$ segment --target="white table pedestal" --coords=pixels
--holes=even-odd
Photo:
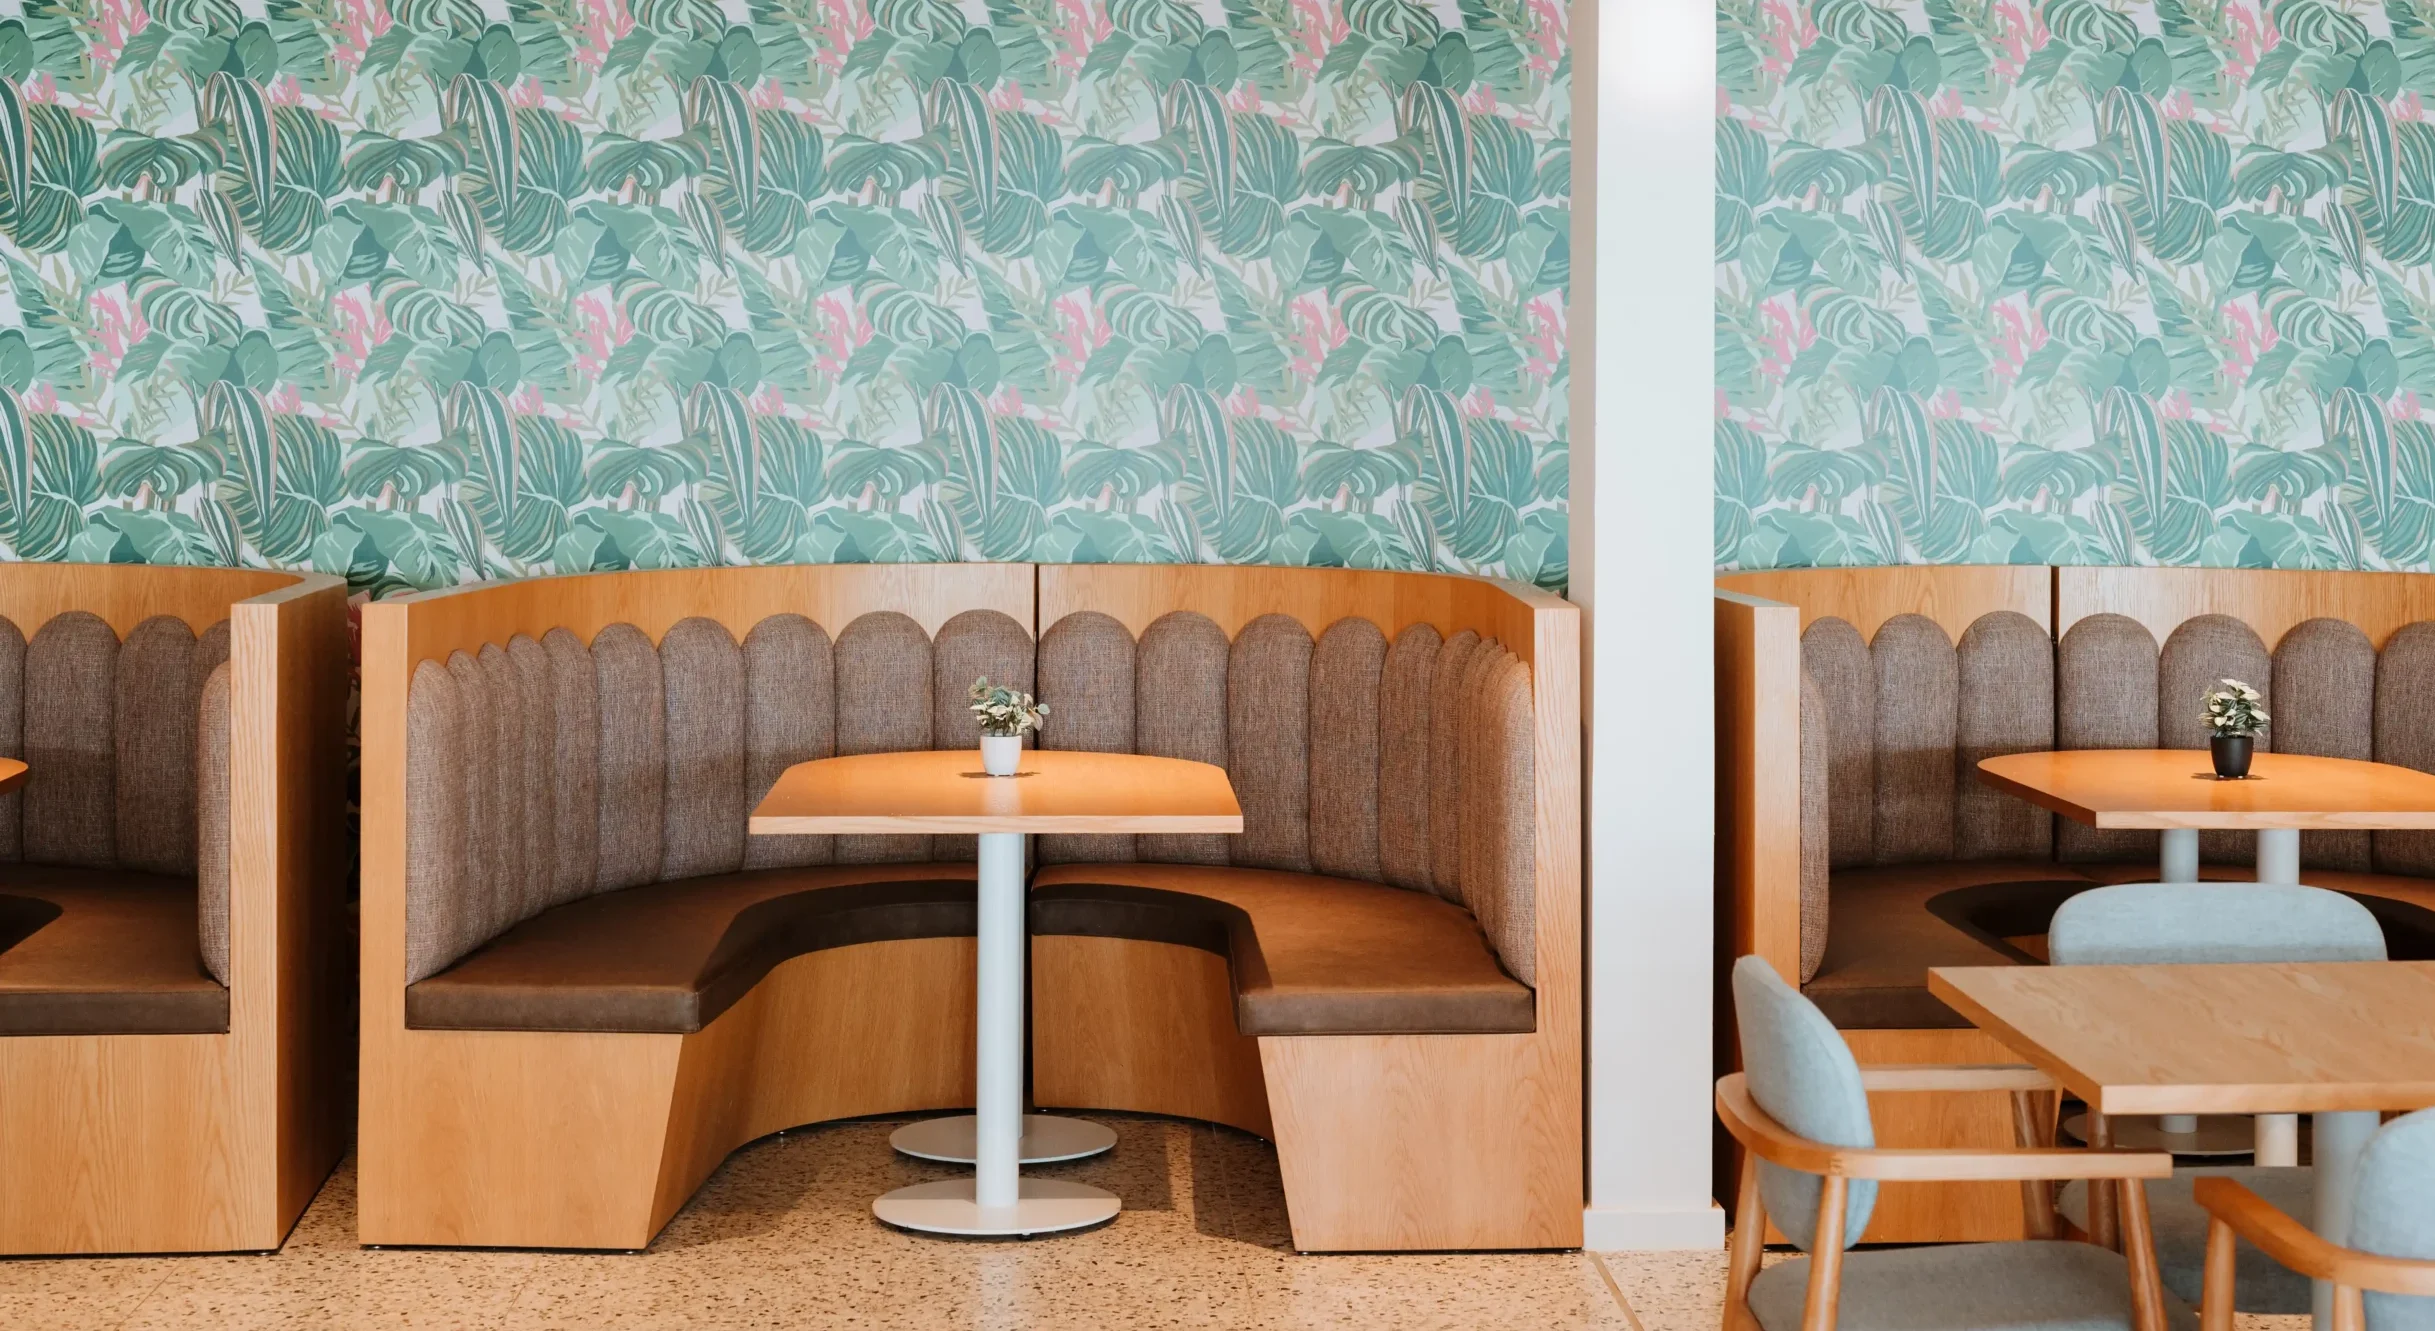
[[[892,1191],[873,1202],[874,1215],[885,1223],[918,1231],[963,1236],[1018,1236],[1078,1229],[1112,1220],[1122,1208],[1118,1197],[1101,1189],[1062,1180],[1022,1179],[1019,1169],[1026,1117],[1022,1109],[1028,934],[1025,921],[1024,834],[999,831],[978,836],[977,1067],[973,1144],[974,1177],[916,1185]]]
[[[2381,1115],[2373,1111],[2356,1112],[2319,1112],[2314,1115],[2312,1139],[2314,1170],[2315,1233],[2337,1247],[2347,1243],[2354,1202],[2357,1167],[2362,1154],[2381,1123]],[[2328,1281],[2313,1281],[2313,1325],[2316,1331],[2334,1331],[2333,1287]]]

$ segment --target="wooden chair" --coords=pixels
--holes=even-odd
[[[2236,1239],[2244,1239],[2295,1272],[2333,1285],[2333,1331],[2424,1331],[2435,1326],[2435,1109],[2415,1113],[2383,1126],[2361,1157],[2346,1246],[2319,1235],[2232,1178],[2202,1178],[2195,1183],[2195,1200],[2209,1215],[2201,1331],[2233,1331]]]
[[[2014,1150],[1878,1149],[1869,1120],[1867,1093],[1991,1091],[2013,1095],[2017,1134],[2031,1144],[2045,1137],[2043,1097],[2054,1084],[2027,1066],[1860,1067],[1826,1018],[1755,955],[1738,961],[1732,979],[1746,1070],[1719,1080],[1716,1101],[1720,1118],[1744,1151],[1730,1255],[1724,1331],[1819,1331],[1932,1321],[1954,1327],[2119,1326],[2128,1331],[2158,1331],[2192,1324],[2188,1308],[2161,1287],[2140,1180],[2169,1176],[2170,1156],[2030,1144]],[[2063,1179],[2110,1180],[2120,1188],[2126,1258],[2100,1247],[2045,1238],[1846,1254],[1864,1233],[1880,1181],[2013,1181],[2028,1189]],[[1761,1272],[1762,1235],[1769,1219],[1811,1255]]]

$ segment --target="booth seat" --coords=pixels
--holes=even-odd
[[[342,875],[337,828],[346,666],[345,585],[333,578],[237,571],[12,563],[0,566],[0,753],[28,763],[25,784],[0,799],[0,1125],[0,1251],[13,1254],[223,1250],[275,1248],[336,1160],[344,1135]]]
[[[1033,905],[1033,1089],[1040,1105],[1184,1113],[1277,1139],[1297,1244],[1309,1248],[1556,1246],[1579,1243],[1578,1052],[1542,1037],[1579,1026],[1569,966],[1554,997],[1537,978],[1543,915],[1575,937],[1577,867],[1561,856],[1541,875],[1538,718],[1529,667],[1469,627],[1397,621],[1405,668],[1389,671],[1384,627],[1336,613],[1305,627],[1331,599],[1395,606],[1395,574],[1300,593],[1287,570],[1088,570],[979,565],[750,569],[554,578],[460,589],[376,604],[366,612],[366,839],[361,1231],[364,1242],[629,1248],[643,1246],[732,1148],[773,1130],[826,1119],[968,1106],[973,1082],[973,839],[947,836],[746,836],[748,812],[789,765],[819,757],[973,744],[966,690],[977,675],[1035,691],[1052,706],[1045,744],[1198,758],[1227,766],[1246,811],[1243,837],[1041,837]],[[1467,579],[1424,579],[1449,585],[1412,599],[1449,621],[1488,605],[1528,634],[1562,602]],[[1140,640],[1105,608],[1076,606],[1033,644],[1040,597],[1166,609]],[[1363,1102],[1418,1069],[1448,1082],[1440,1105],[1380,1112]],[[1425,1158],[1450,1190],[1412,1189],[1397,1173]],[[1234,607],[1247,590],[1285,609],[1244,619]],[[1441,785],[1443,853],[1425,839]]]
[[[1722,799],[1728,913],[1738,951],[1766,954],[1845,1034],[1865,1062],[1985,1062],[2016,1058],[1926,992],[1927,971],[1938,966],[2042,964],[2046,921],[2071,893],[2104,883],[2152,880],[2159,869],[2157,832],[2092,829],[1998,792],[1975,779],[1976,763],[2002,753],[2072,748],[2206,748],[2200,694],[2227,676],[2260,688],[2273,720],[2260,749],[2384,761],[2434,771],[2435,576],[2233,570],[1917,567],[1874,570],[1792,570],[1718,578]],[[2357,895],[2376,912],[2396,958],[2435,954],[2435,833],[2303,832],[2303,880]],[[2018,1196],[1985,1185],[1888,1186],[1888,1213],[1871,1234],[1893,1242],[2019,1237]],[[1884,1100],[1879,1122],[1922,1135],[1907,1144],[1996,1144],[2012,1140],[2001,1097],[1912,1097]],[[2208,831],[2199,838],[2207,876],[2252,877],[2254,837]]]

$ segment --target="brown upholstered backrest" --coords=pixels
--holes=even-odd
[[[1532,702],[1529,670],[1510,651],[1467,630],[1446,639],[1424,622],[1407,628],[1392,642],[1367,618],[1339,618],[1314,638],[1298,619],[1277,613],[1249,619],[1232,640],[1204,615],[1181,611],[1160,616],[1135,637],[1110,615],[1086,611],[1058,618],[1040,636],[1038,692],[1052,709],[1040,736],[1043,747],[1183,757],[1225,766],[1246,816],[1242,835],[1044,836],[1039,851],[1044,862],[1133,860],[1242,865],[1380,882],[1441,895],[1471,908],[1510,973],[1533,984],[1535,905]]]
[[[739,643],[721,623],[701,617],[677,621],[657,644],[631,624],[609,624],[588,644],[564,629],[419,663],[409,693],[407,747],[407,983],[424,979],[521,920],[581,896],[662,881],[787,865],[971,858],[971,838],[912,836],[748,838],[748,814],[788,765],[834,754],[919,750],[974,742],[965,696],[976,675],[1030,689],[1033,651],[1027,628],[998,611],[969,610],[943,622],[935,638],[901,613],[865,613],[835,635],[798,614],[765,617]]]

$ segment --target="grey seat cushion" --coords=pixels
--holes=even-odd
[[[2313,1168],[2210,1167],[2177,1170],[2170,1179],[2148,1181],[2147,1192],[2156,1249],[2166,1289],[2195,1304],[2201,1296],[2208,1217],[2192,1196],[2198,1177],[2218,1176],[2236,1179],[2286,1214],[2307,1224],[2314,1215]],[[2270,1258],[2244,1239],[2237,1246],[2235,1308],[2239,1312],[2282,1315],[2307,1314],[2311,1306],[2310,1282]],[[2086,1184],[2075,1182],[2065,1185],[2058,1200],[2058,1211],[2085,1232],[2088,1227]]]
[[[1973,1331],[1978,1328],[2037,1329],[2041,1331],[2129,1331],[2133,1324],[2128,1271],[2124,1257],[2087,1243],[2028,1241],[1849,1252],[1845,1255],[1837,1324],[1839,1331]],[[1755,1279],[1749,1293],[1750,1308],[1765,1331],[1796,1331],[1801,1323],[1810,1259],[1805,1256],[1767,1268]],[[2165,1298],[2166,1325],[2174,1331],[2195,1331],[2196,1319],[2188,1304],[2168,1293]]]

